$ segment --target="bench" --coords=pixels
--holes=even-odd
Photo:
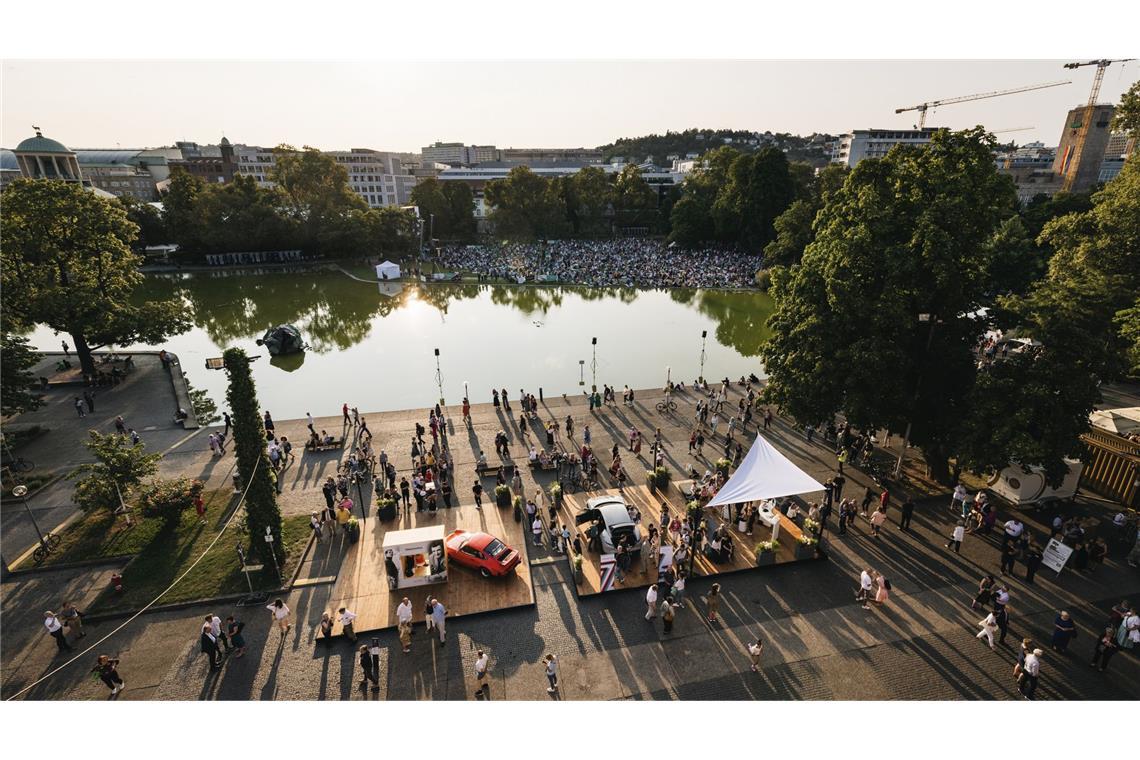
[[[494,477],[497,473],[500,465],[488,463],[487,465],[483,466],[476,465],[476,474],[481,478]],[[502,466],[506,477],[512,476],[514,469],[514,463],[503,463]]]
[[[325,443],[315,444],[311,441],[306,443],[305,447],[305,451],[323,452],[341,449],[343,447],[344,439],[337,439],[330,443]]]
[[[550,461],[544,464],[539,460],[528,460],[529,467],[533,469],[540,469],[544,471],[555,470],[559,468],[559,464],[555,462]]]

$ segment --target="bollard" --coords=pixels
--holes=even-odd
[[[544,402],[543,395],[543,391],[542,387],[539,387],[539,398],[540,402]]]

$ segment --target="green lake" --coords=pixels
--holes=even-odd
[[[178,356],[193,385],[206,389],[222,409],[225,405],[225,372],[205,370],[205,360],[234,345],[263,357],[252,364],[261,404],[280,419],[338,414],[342,403],[372,411],[426,407],[439,397],[435,351],[438,347],[443,396],[448,404],[461,403],[466,382],[472,403],[489,402],[492,387],[506,388],[513,400],[521,389],[548,394],[579,393],[591,384],[592,338],[596,337],[596,383],[643,388],[663,386],[667,376],[690,383],[700,372],[702,331],[708,330],[704,374],[711,379],[763,373],[758,351],[766,336],[772,300],[764,293],[703,290],[648,290],[479,284],[383,284],[361,282],[337,271],[247,273],[219,272],[148,276],[145,288],[146,297],[180,296],[185,302],[195,327],[161,345]],[[255,342],[271,325],[296,324],[308,345],[305,355],[273,359]],[[41,326],[30,337],[39,349],[59,351],[61,337]]]

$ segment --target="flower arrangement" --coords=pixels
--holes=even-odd
[[[819,528],[819,522],[809,518],[805,518],[803,524],[803,530],[807,533],[815,534]]]
[[[780,546],[778,540],[759,541],[756,545],[755,550],[757,554],[768,552],[776,552]]]
[[[818,540],[811,536],[805,534],[801,535],[798,541],[801,546],[813,546],[817,544]]]
[[[555,481],[551,486],[549,491],[551,498],[556,504],[560,503],[562,495],[562,488],[559,482]]]
[[[502,498],[504,495],[509,493],[509,488],[505,485],[497,485],[495,489],[495,494],[496,498]]]
[[[726,458],[719,458],[715,463],[715,468],[723,473],[727,473],[731,465],[731,461]]]

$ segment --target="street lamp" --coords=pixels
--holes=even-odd
[[[700,370],[699,381],[703,382],[704,367],[706,356],[706,350],[707,330],[702,330],[701,336],[702,340],[700,356]]]
[[[592,367],[592,391],[596,393],[596,371],[597,367],[596,354],[597,337],[592,337],[592,347],[593,355],[591,367]]]
[[[440,363],[440,350],[436,347],[434,351],[437,367],[436,378],[439,391],[439,402],[441,407],[446,405],[444,399],[442,388],[442,377]]]
[[[47,548],[47,544],[46,540],[28,504],[26,497],[28,490],[27,485],[21,484],[14,487],[12,491],[13,495],[22,500],[23,504],[37,534],[39,542],[43,548]]]

